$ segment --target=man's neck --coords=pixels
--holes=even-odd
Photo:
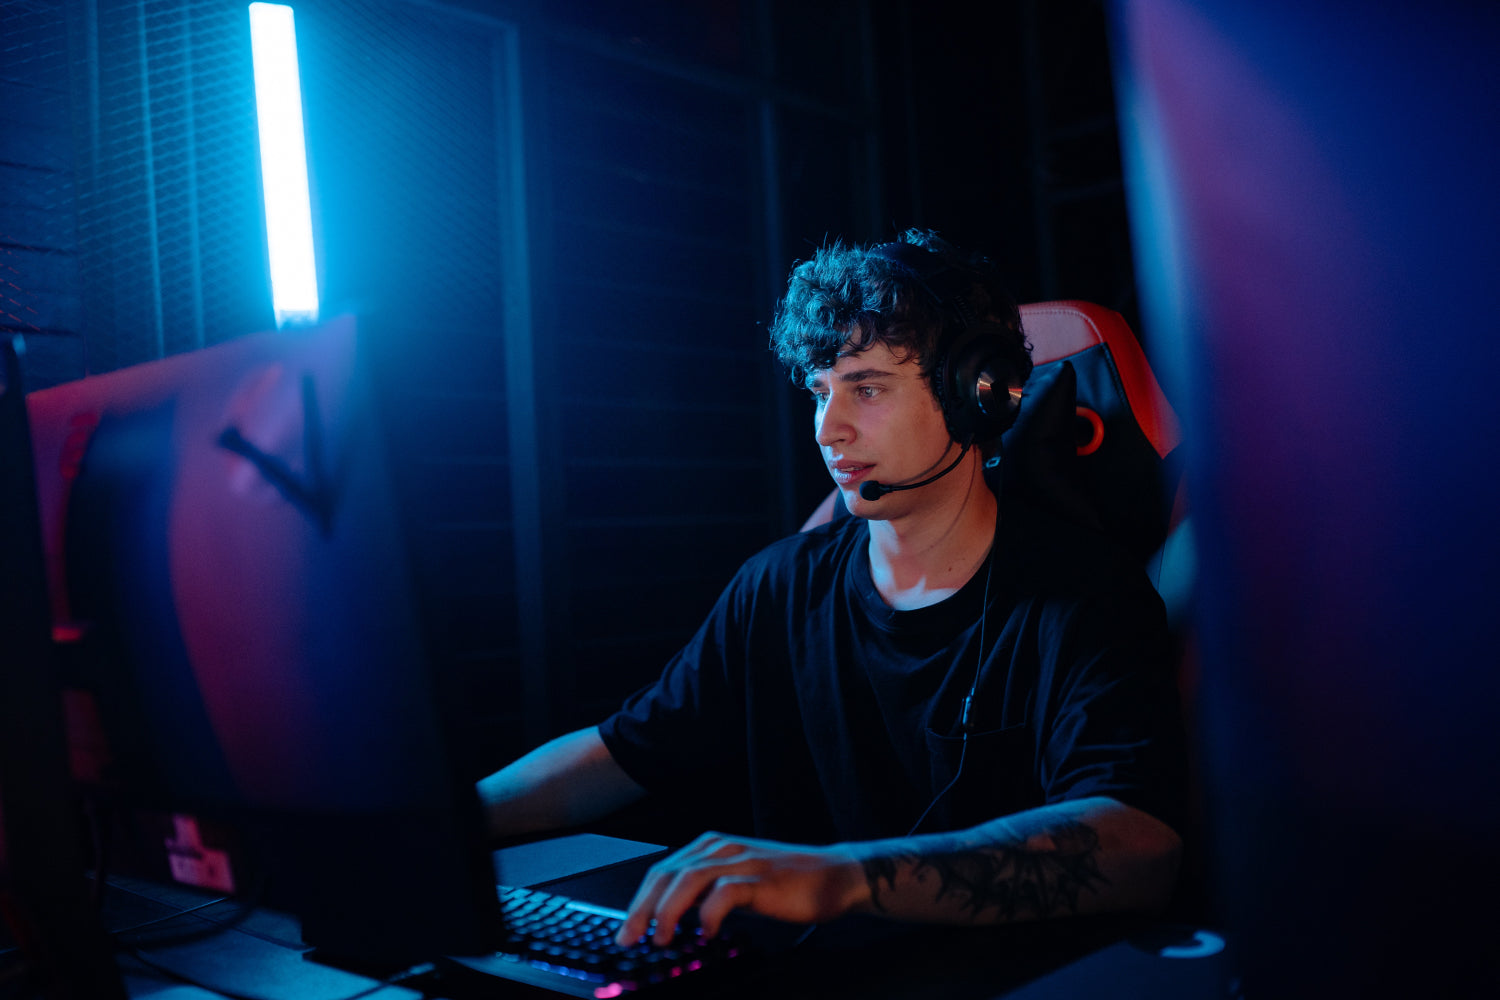
[[[982,565],[995,535],[997,500],[984,480],[977,460],[954,471],[947,489],[936,491],[903,516],[870,522],[869,558],[873,582],[886,603],[896,610],[910,610],[935,604],[958,591]]]

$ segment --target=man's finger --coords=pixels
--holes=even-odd
[[[655,902],[656,927],[652,940],[660,946],[670,942],[677,930],[679,923],[690,908],[698,902],[703,892],[712,885],[721,870],[721,865],[705,866],[682,869]]]
[[[759,875],[724,875],[717,879],[699,904],[699,921],[703,934],[708,938],[718,934],[726,917],[735,909],[752,908],[756,893],[761,881]]]
[[[650,931],[653,919],[657,923],[651,940],[658,945],[669,943],[683,916],[717,880],[732,874],[732,869],[745,860],[742,856],[752,851],[753,843],[727,838],[714,831],[699,836],[695,841],[651,867],[627,909],[627,917],[616,937],[616,943],[625,946],[634,944]]]
[[[665,867],[671,858],[651,867],[627,908],[627,916],[616,936],[616,943],[622,946],[628,946],[635,943],[647,932],[651,918],[656,909],[656,903],[674,876]]]

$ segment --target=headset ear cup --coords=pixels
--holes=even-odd
[[[1008,331],[996,323],[980,323],[959,332],[945,353],[936,392],[955,440],[983,443],[999,438],[1013,423],[1018,412],[1021,381],[1006,356],[1003,347]]]

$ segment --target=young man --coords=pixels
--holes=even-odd
[[[916,921],[982,923],[1161,907],[1172,893],[1180,849],[1182,752],[1162,605],[1140,570],[1098,537],[991,489],[979,446],[998,442],[1032,367],[1017,313],[983,260],[966,258],[930,233],[911,232],[895,245],[826,247],[794,270],[771,333],[776,352],[813,394],[816,443],[852,516],[773,544],[744,564],[698,632],[658,679],[602,724],[555,739],[479,783],[493,830],[515,834],[586,823],[650,793],[696,801],[723,792],[742,809],[737,834],[709,833],[652,868],[631,905],[620,943],[636,940],[655,922],[660,943],[692,905],[710,935],[736,907],[795,922],[822,922],[857,911]]]

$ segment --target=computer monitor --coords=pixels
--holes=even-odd
[[[482,951],[500,921],[475,792],[461,770],[449,720],[457,704],[426,643],[380,428],[382,413],[351,318],[314,328],[265,333],[33,393],[28,397],[53,621],[67,656],[73,722],[98,724],[73,734],[74,772],[110,822],[108,849],[116,864],[258,901],[301,917],[304,940],[322,953],[351,963],[402,961]]]

